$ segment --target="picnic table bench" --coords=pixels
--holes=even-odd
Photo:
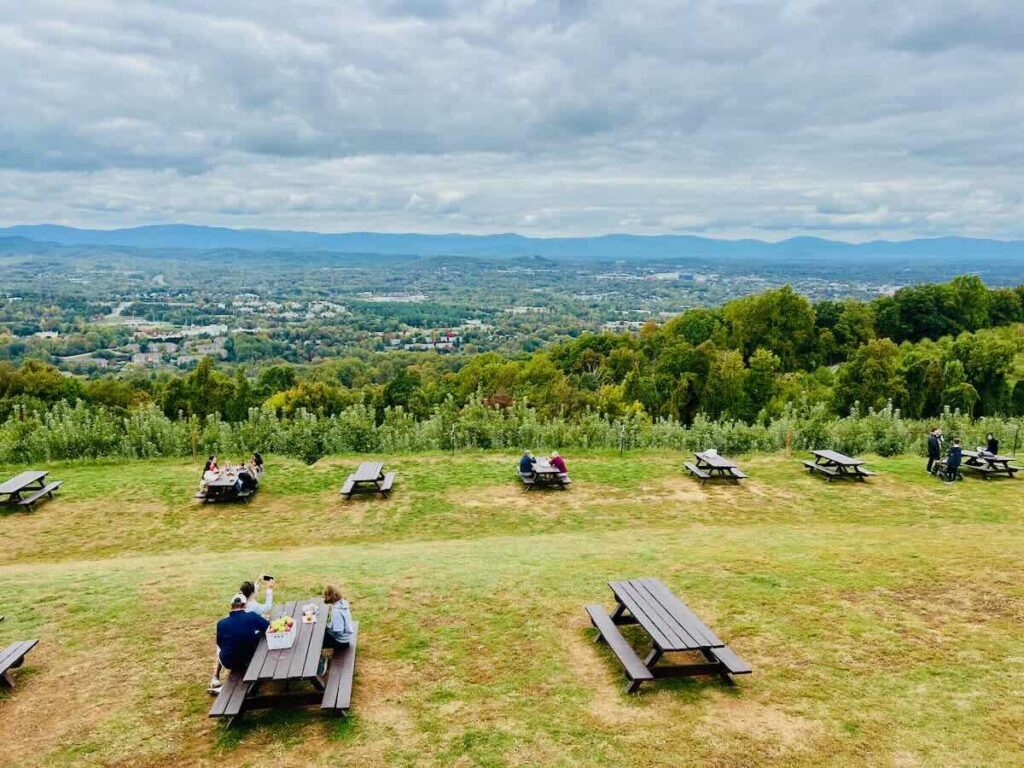
[[[616,602],[616,610],[609,616],[600,604],[588,604],[585,608],[598,634],[595,642],[605,642],[622,665],[628,679],[626,693],[636,693],[643,682],[658,679],[699,675],[717,675],[726,683],[732,685],[731,675],[750,674],[752,669],[726,645],[676,596],[659,580],[652,577],[608,582]],[[644,659],[640,657],[617,628],[627,624],[639,624],[651,638],[652,648]],[[665,653],[700,652],[705,662],[658,665]]]
[[[397,473],[393,471],[385,473],[383,464],[379,462],[362,462],[354,473],[348,476],[341,490],[341,494],[347,499],[356,494],[369,494],[380,493],[384,498],[388,498],[393,486]]]
[[[25,641],[16,641],[0,651],[0,686],[12,689],[16,687],[9,671],[18,668],[23,664],[25,655],[38,644],[38,640],[29,640]]]
[[[292,647],[284,649],[270,649],[265,636],[261,640],[251,661],[244,671],[232,670],[214,702],[209,714],[210,718],[227,718],[228,727],[248,710],[289,706],[310,706],[319,704],[322,711],[345,715],[350,707],[355,665],[356,641],[359,625],[353,621],[353,640],[349,645],[335,650],[324,677],[318,672],[326,635],[327,607],[320,597],[278,605],[272,612],[273,619],[289,614],[296,620],[297,634]],[[313,623],[303,623],[302,608],[309,604],[317,606],[317,620]],[[260,693],[269,686],[277,687],[276,691]]]
[[[705,451],[706,452],[695,453],[695,463],[687,462],[683,464],[689,474],[697,478],[703,487],[705,482],[711,479],[725,479],[737,484],[740,479],[744,479],[749,476],[740,470],[734,461],[718,454]]]
[[[566,491],[572,482],[567,474],[562,474],[558,468],[552,465],[546,460],[537,460],[533,465],[533,470],[531,474],[519,472],[520,477],[527,491],[538,487],[545,488],[556,488]]]
[[[813,450],[814,461],[806,460],[802,462],[808,469],[811,474],[816,472],[826,477],[829,482],[835,478],[853,478],[862,482],[868,477],[872,476],[877,473],[867,470],[864,466],[865,462],[861,459],[853,458],[831,450]]]
[[[1011,464],[1015,457],[987,453],[986,451],[962,450],[963,460],[961,464],[961,469],[969,469],[978,473],[986,480],[993,476],[1004,475],[1012,479],[1021,468]]]
[[[46,482],[48,471],[37,471],[33,470],[23,472],[0,484],[0,496],[7,496],[3,503],[12,506],[20,506],[31,510],[34,504],[44,497],[52,498],[54,493],[62,486],[63,481]]]

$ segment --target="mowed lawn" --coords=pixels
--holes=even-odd
[[[199,506],[193,499],[200,471],[191,462],[161,460],[47,466],[66,485],[59,496],[30,513],[0,513],[0,644],[31,637],[41,641],[15,676],[18,689],[0,695],[0,762],[6,765],[243,766],[1020,766],[1024,752],[1024,480],[969,480],[949,487],[926,475],[920,458],[874,459],[870,465],[882,473],[867,484],[827,483],[802,471],[796,456],[743,457],[751,479],[742,486],[701,486],[683,475],[681,453],[569,455],[575,485],[569,492],[523,493],[514,476],[515,455],[484,454],[381,457],[400,474],[392,498],[342,501],[337,492],[357,458],[332,456],[313,465],[271,456],[262,488],[250,505]],[[334,721],[315,711],[255,712],[230,731],[207,718],[214,626],[242,579],[273,572],[281,601],[317,594],[328,580],[341,583],[361,624],[352,717]],[[647,684],[639,697],[624,695],[622,671],[606,647],[594,645],[583,605],[596,600],[610,607],[609,578],[659,576],[755,669],[731,689],[711,677]],[[26,467],[0,467],[3,478]]]

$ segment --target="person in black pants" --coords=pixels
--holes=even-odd
[[[946,483],[954,483],[959,477],[959,469],[962,459],[962,451],[960,438],[954,438],[946,460],[945,467]]]
[[[942,457],[942,435],[940,427],[933,427],[928,436],[927,442],[928,458],[926,469],[929,473],[933,473],[933,465]]]
[[[986,446],[986,452],[992,455],[998,455],[999,447],[999,442],[993,433],[987,433]]]

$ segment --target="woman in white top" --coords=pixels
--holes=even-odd
[[[259,580],[266,584],[264,602],[260,603],[258,595],[260,582],[254,583],[250,581],[244,581],[240,588],[240,593],[246,597],[246,605],[245,610],[248,612],[253,612],[265,615],[270,613],[273,603],[273,588],[275,584],[275,579],[264,579]]]

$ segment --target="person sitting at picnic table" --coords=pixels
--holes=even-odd
[[[536,460],[530,451],[526,450],[520,460],[519,465],[519,470],[522,475],[532,476],[534,473],[534,467]]]
[[[258,480],[255,470],[248,464],[243,462],[237,471],[235,483],[237,491],[251,490],[255,490],[258,485]]]
[[[567,477],[568,475],[567,465],[563,457],[556,451],[552,451],[549,462],[552,466],[558,470],[563,479]]]
[[[273,605],[273,590],[275,583],[274,579],[263,575],[257,582],[247,581],[243,582],[240,588],[240,593],[246,597],[245,611],[266,615],[264,614],[269,614]],[[261,603],[259,600],[259,583],[263,583],[266,585],[264,601]]]
[[[222,670],[244,671],[252,659],[260,641],[269,626],[269,622],[258,614],[246,610],[247,599],[244,594],[239,593],[232,598],[229,615],[218,621],[216,629],[216,667],[208,689],[211,694],[219,694],[221,687],[220,675]]]
[[[260,453],[254,452],[250,460],[251,466],[255,469],[255,473],[257,476],[262,474],[264,466],[264,462]]]
[[[326,621],[324,647],[336,649],[350,645],[354,637],[354,625],[349,603],[343,598],[340,588],[335,585],[327,585],[323,592],[323,598],[328,610]],[[325,672],[328,664],[328,658],[324,654],[319,661],[317,674],[322,677]]]
[[[217,479],[220,475],[220,471],[217,464],[215,455],[211,455],[204,466],[201,477],[200,488],[200,493],[206,493],[209,483]]]
[[[935,463],[941,459],[942,453],[942,433],[940,427],[933,427],[930,432],[927,439],[928,459],[926,470],[932,474]]]
[[[353,638],[353,620],[349,603],[344,598],[339,587],[335,585],[326,585],[323,594],[324,603],[328,606],[328,615],[326,629],[326,639],[333,646],[349,645]]]
[[[987,433],[986,444],[986,452],[991,455],[998,455],[999,446],[999,442],[993,433]]]
[[[962,459],[961,438],[954,438],[945,463],[946,483],[952,483],[957,480]]]

